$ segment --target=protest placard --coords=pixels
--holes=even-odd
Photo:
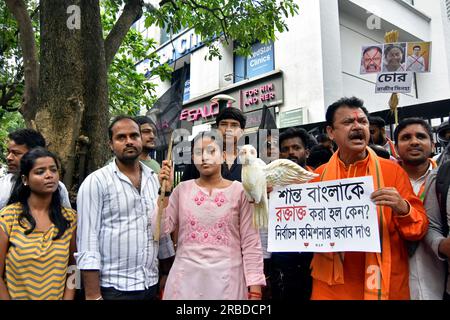
[[[377,211],[374,203],[369,199],[374,190],[373,176],[289,186],[277,188],[270,194],[269,207],[269,223],[268,252],[380,252],[380,246]]]
[[[386,72],[384,73],[380,73],[377,75],[377,79],[375,93],[410,93],[412,88],[413,72]]]
[[[363,45],[361,49],[360,72],[361,75],[383,72],[404,72],[427,73],[431,71],[431,56],[432,42],[402,42],[398,43],[374,44]]]

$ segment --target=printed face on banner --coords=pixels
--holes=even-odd
[[[382,64],[382,59],[383,55],[382,52],[383,50],[381,45],[373,45],[371,46],[366,46],[362,48],[361,70],[361,74],[377,73],[381,72]]]
[[[431,42],[418,42],[416,43],[408,43],[407,50],[406,70],[411,72],[422,73],[430,72],[430,60]]]
[[[395,72],[406,71],[406,49],[407,43],[391,43],[384,45],[383,60],[383,67],[382,72]]]
[[[269,204],[269,215],[268,250],[270,252],[381,252],[377,212],[375,204],[369,199],[374,190],[373,176],[355,178],[324,182],[289,186],[275,189],[270,195]]]
[[[410,42],[404,43],[400,43],[376,44],[363,46],[361,51],[360,74],[365,74],[385,72],[407,72],[426,73],[431,71],[431,56],[432,42]]]

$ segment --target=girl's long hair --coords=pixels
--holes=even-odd
[[[20,174],[17,180],[10,198],[9,203],[13,203],[20,202],[22,206],[22,212],[19,216],[19,224],[25,229],[24,222],[29,222],[30,228],[24,232],[27,235],[33,232],[36,226],[36,222],[31,213],[28,203],[28,199],[32,192],[29,186],[25,186],[20,177],[24,176],[28,177],[35,164],[36,160],[40,158],[47,157],[53,158],[59,170],[58,162],[55,155],[44,148],[38,147],[27,152],[22,158],[20,162]],[[58,230],[57,235],[52,239],[55,240],[61,238],[67,229],[70,228],[71,222],[66,219],[62,212],[61,199],[58,187],[58,189],[52,194],[52,198],[49,211],[49,218]]]

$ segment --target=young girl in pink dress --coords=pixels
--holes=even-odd
[[[259,234],[252,224],[252,207],[247,200],[241,182],[225,180],[221,175],[221,165],[223,161],[222,142],[219,136],[212,133],[204,133],[194,139],[193,150],[193,159],[196,167],[200,173],[199,179],[182,182],[174,189],[163,213],[161,231],[167,235],[179,227],[178,246],[174,263],[170,271],[165,287],[163,300],[234,300],[253,299],[257,300],[261,298],[261,287],[266,284],[263,269],[263,259]],[[169,179],[171,168],[167,162],[163,162],[163,167],[160,174],[160,180]]]

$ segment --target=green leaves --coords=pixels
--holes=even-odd
[[[0,1],[0,121],[3,121],[4,117],[10,117],[9,113],[16,113],[15,117],[20,119],[21,117],[18,111],[21,105],[24,88],[24,74],[22,56],[22,52],[19,43],[19,35],[17,22],[10,12],[4,1]],[[39,40],[39,18],[38,1],[34,0],[29,0],[25,2],[32,21],[33,26],[36,31],[36,40]],[[4,141],[0,139],[0,144]],[[6,125],[4,121],[2,125]]]
[[[25,127],[24,121],[20,113],[16,112],[6,112],[0,109],[0,165],[6,162],[5,160],[7,137],[9,133],[20,128]]]
[[[268,43],[275,40],[275,33],[288,30],[284,19],[298,13],[298,6],[294,0],[275,1],[269,0],[174,0],[165,1],[164,5],[156,10],[148,10],[144,12],[144,21],[145,29],[154,26],[171,31],[174,35],[187,28],[194,28],[209,48],[208,54],[205,59],[221,58],[217,40],[219,38],[235,42],[235,54],[246,56],[251,55],[251,45],[256,42]],[[156,43],[153,39],[145,39],[133,27],[128,33],[113,61],[108,73],[110,110],[113,115],[124,113],[134,115],[138,113],[141,108],[150,109],[156,99],[155,92],[155,84],[151,82],[154,77],[158,77],[163,81],[170,80],[172,71],[168,64],[160,65],[155,51]],[[100,2],[105,37],[113,27],[125,2],[121,0],[105,0]],[[147,58],[152,78],[148,79],[137,72],[135,65]]]
[[[275,40],[276,34],[287,30],[286,18],[298,14],[299,7],[295,0],[169,0],[155,10],[146,5],[144,12],[145,27],[156,26],[170,30],[174,35],[187,28],[193,28],[210,49],[205,59],[221,58],[217,40],[235,43],[235,54],[247,56],[251,54],[251,45],[256,42],[268,43]],[[109,87],[109,103],[112,114],[125,113],[134,115],[138,113],[140,108],[149,109],[155,100],[155,84],[136,71],[136,65],[147,58],[152,77],[158,77],[163,81],[170,79],[172,70],[168,65],[160,65],[155,51],[156,43],[153,39],[146,39],[135,29],[131,27],[110,67],[108,75]],[[23,90],[23,73],[20,48],[18,38],[17,24],[7,9],[4,1],[0,1],[0,103],[5,95],[2,90],[9,92],[14,88],[14,94],[8,100],[7,104],[0,105],[0,115],[20,107]],[[108,35],[119,17],[126,0],[101,0],[100,5],[104,39]],[[39,21],[38,0],[26,0],[35,27],[37,43],[39,41]]]
[[[108,76],[109,98],[110,114],[115,115],[121,114],[138,115],[141,108],[148,109],[151,107],[156,99],[155,92],[156,85],[150,81],[142,74],[137,71],[136,65],[143,60],[148,59],[151,68],[156,67],[159,63],[157,55],[153,53],[155,50],[156,41],[152,39],[145,39],[135,28],[131,28],[124,39],[109,69]],[[100,2],[101,7],[102,21],[105,38],[113,27],[120,14],[122,1],[107,0]],[[157,71],[165,80],[170,74],[171,70],[166,66]]]
[[[284,19],[298,14],[299,7],[294,0],[275,1],[269,0],[171,0],[149,15],[146,21],[146,25],[150,25],[153,20],[160,27],[165,27],[175,34],[185,27],[194,28],[197,34],[201,35],[203,39],[215,39],[221,34],[226,42],[234,41],[238,44],[235,49],[236,54],[249,55],[251,45],[256,42],[268,43],[275,40],[276,32],[283,32],[288,29]],[[214,43],[210,41],[209,60],[220,55],[214,47]]]

